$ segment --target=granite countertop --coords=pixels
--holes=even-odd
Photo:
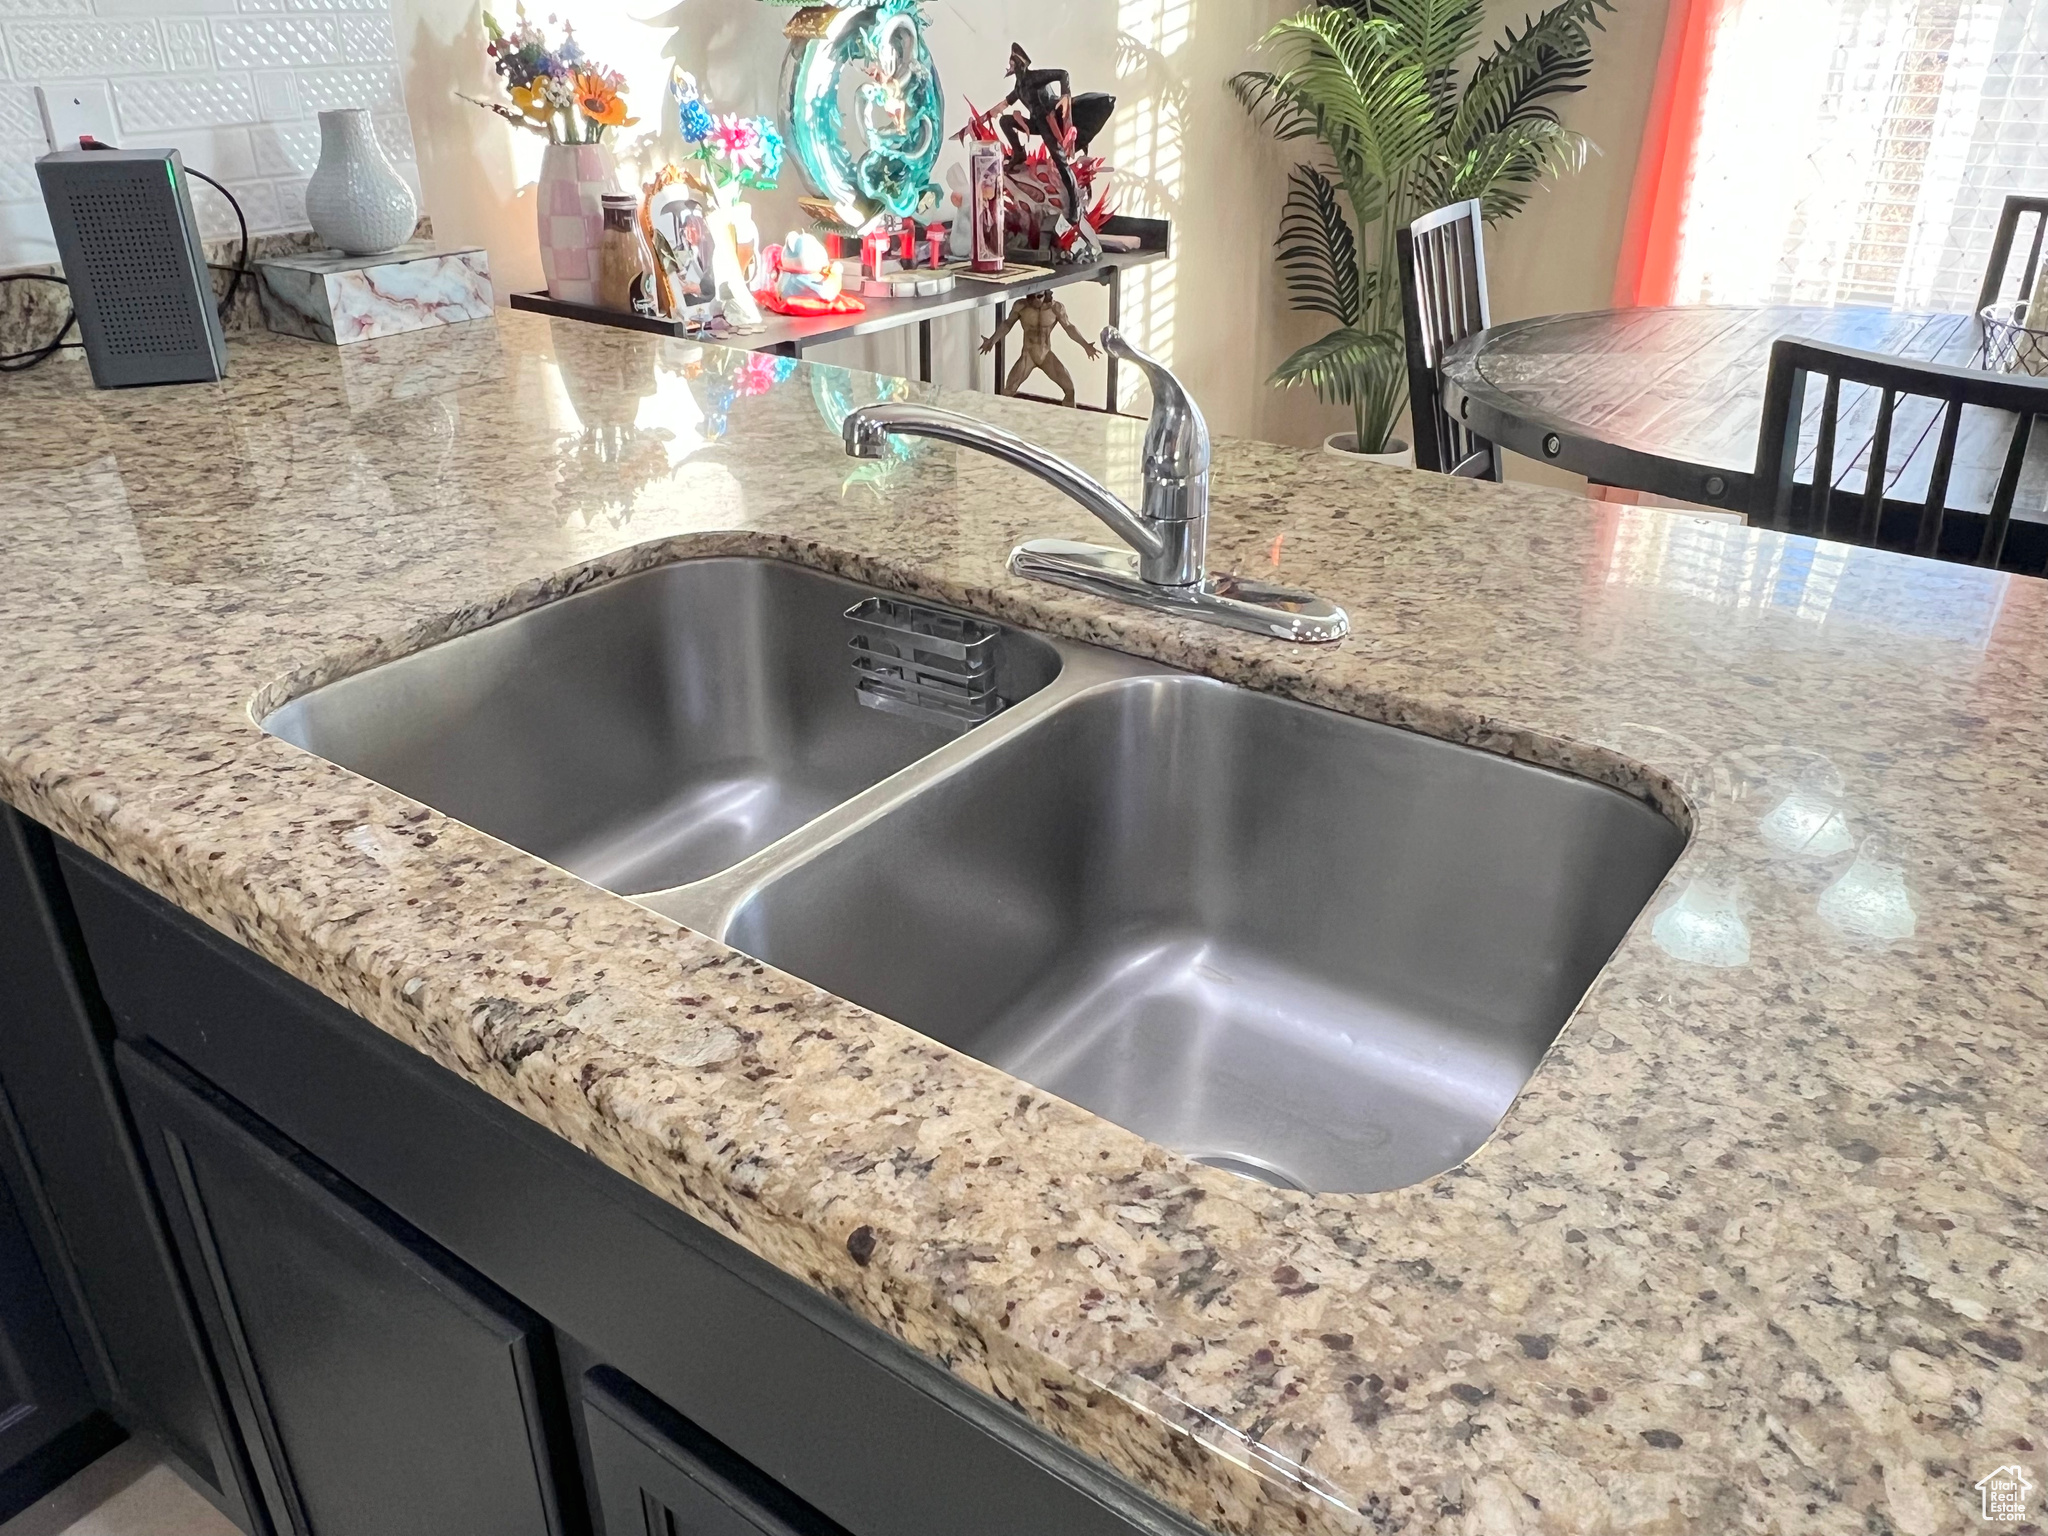
[[[1309,586],[1349,607],[1357,632],[1339,648],[1287,647],[1012,579],[1002,559],[1023,535],[1093,536],[1089,520],[1000,465],[946,448],[875,466],[842,456],[835,416],[879,387],[873,377],[506,313],[494,321],[335,349],[268,336],[236,341],[226,383],[100,395],[67,363],[0,384],[0,796],[649,1188],[828,1293],[1219,1532],[1908,1532],[1976,1530],[1976,1480],[2008,1462],[2048,1473],[2048,1005],[2048,584],[1561,495],[1357,467],[1265,444],[1218,444],[1214,564]],[[1491,1141],[1460,1169],[1377,1196],[1301,1196],[1203,1168],[262,734],[251,702],[635,567],[726,550],[763,552],[1664,795],[1693,828],[1689,848]],[[1130,491],[1139,425],[971,394],[952,403],[1020,429]]]

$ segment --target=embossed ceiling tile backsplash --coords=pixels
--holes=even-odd
[[[360,66],[297,72],[296,82],[301,103],[310,113],[342,107],[368,107],[381,112],[405,110],[396,65],[386,64],[381,66]]]
[[[18,74],[29,79],[147,73],[163,69],[164,60],[159,29],[152,20],[23,20],[8,24],[6,30],[12,61]]]
[[[345,58],[336,17],[277,15],[217,19],[211,24],[216,54],[222,67],[287,67],[311,63],[339,63]]]
[[[197,79],[186,77],[154,77],[115,82],[114,93],[117,117],[125,141],[170,130],[253,123],[257,117],[256,99],[251,79],[245,72],[212,75]]]
[[[280,124],[266,123],[251,130],[256,171],[264,176],[293,177],[309,176],[317,164],[319,151],[319,130],[314,122]]]
[[[0,85],[0,140],[27,139],[39,139],[41,131],[37,109],[32,89],[26,86]]]
[[[213,54],[209,44],[206,23],[198,18],[174,18],[161,22],[167,64],[173,71],[188,72],[206,71],[213,67]]]
[[[0,268],[49,264],[55,259],[32,162],[47,150],[31,87],[40,82],[88,83],[107,91],[115,111],[114,141],[128,147],[177,147],[190,166],[217,176],[234,190],[255,235],[304,228],[303,187],[318,160],[318,111],[348,107],[371,108],[387,152],[417,191],[416,157],[399,75],[389,0],[0,0]],[[201,198],[195,205],[208,232],[235,224],[224,204]]]

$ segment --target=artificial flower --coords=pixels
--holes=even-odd
[[[712,151],[731,164],[736,171],[759,170],[762,158],[763,146],[758,120],[725,113],[717,117],[708,141]]]
[[[626,105],[620,94],[621,78],[615,74],[609,76],[588,70],[577,70],[574,79],[573,92],[576,109],[589,121],[608,127],[629,126],[638,121],[626,115]]]
[[[685,142],[694,145],[704,142],[712,133],[714,126],[713,118],[699,98],[692,96],[681,99],[678,109],[680,131]]]
[[[549,97],[547,82],[544,78],[539,81],[523,85],[512,86],[509,92],[516,107],[526,116],[537,121],[545,121],[555,108]]]
[[[757,119],[761,150],[755,177],[757,184],[764,188],[773,189],[779,177],[785,152],[785,142],[772,118],[764,117]]]
[[[590,63],[570,24],[561,23],[562,41],[551,50],[544,30],[528,17],[521,3],[515,25],[509,31],[488,11],[483,16],[488,55],[513,105],[464,98],[554,142],[596,142],[607,127],[629,126],[638,120],[626,116],[623,75]]]

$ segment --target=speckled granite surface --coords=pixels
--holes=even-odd
[[[1312,586],[1351,608],[1356,636],[1320,651],[1180,624],[1005,576],[1001,560],[1018,536],[1092,532],[1001,466],[940,449],[885,467],[842,458],[831,417],[874,380],[502,313],[496,321],[336,350],[269,336],[236,342],[225,385],[96,395],[68,368],[0,384],[0,795],[564,1136],[887,1328],[1220,1532],[1936,1532],[1978,1529],[1976,1480],[2010,1463],[2048,1482],[2048,1003],[2048,585],[1515,489],[1345,467],[1286,449],[1220,446],[1215,561]],[[1254,1187],[1194,1165],[261,734],[250,701],[624,568],[697,551],[774,552],[1330,705],[1684,796],[1694,841],[1492,1141],[1452,1175],[1377,1197],[1311,1197]],[[974,395],[964,400],[1130,488],[1137,426]]]

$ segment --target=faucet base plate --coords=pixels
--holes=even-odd
[[[1008,562],[1010,572],[1126,602],[1148,609],[1294,642],[1331,643],[1343,639],[1351,629],[1347,613],[1339,607],[1307,593],[1227,575],[1213,575],[1186,587],[1162,586],[1139,577],[1137,555],[1130,550],[1059,539],[1037,539],[1014,548]]]

